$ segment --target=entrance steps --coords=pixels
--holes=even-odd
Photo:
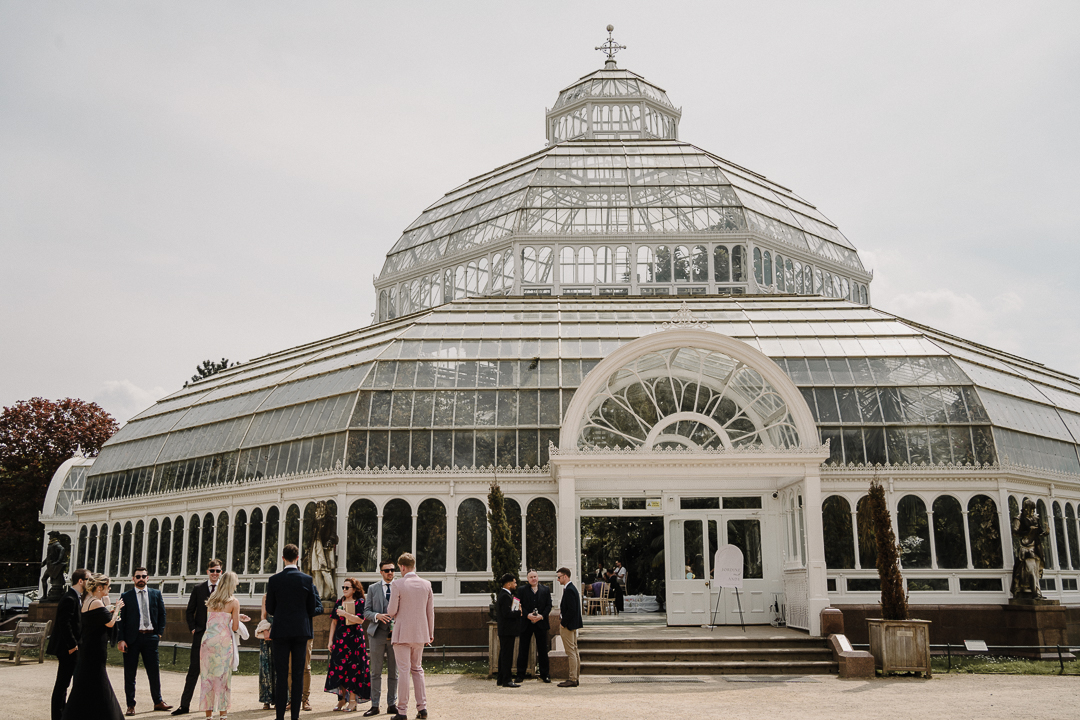
[[[640,629],[636,627],[624,627],[620,633],[611,626],[600,628],[585,628],[578,635],[582,674],[599,675],[707,675],[726,674],[799,675],[837,673],[838,667],[826,640],[783,629],[748,627],[746,632],[728,628],[705,629],[673,628]]]

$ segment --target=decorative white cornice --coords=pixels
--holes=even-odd
[[[689,305],[686,301],[683,301],[678,310],[674,312],[670,321],[664,322],[661,326],[661,330],[676,330],[680,329],[701,330],[709,331],[710,327],[709,323],[702,321],[696,321]]]
[[[736,449],[716,448],[700,448],[694,449],[681,446],[665,448],[651,448],[637,447],[613,448],[594,446],[576,447],[561,449],[549,441],[549,455],[553,457],[598,456],[622,456],[639,458],[681,456],[720,456],[731,457],[773,455],[785,455],[813,457],[829,453],[829,440],[825,444],[814,447],[804,447],[778,448],[761,445],[744,447]]]
[[[1072,487],[1080,486],[1080,474],[1068,473],[1012,463],[1006,458],[1004,462],[979,464],[930,463],[885,465],[848,464],[844,465],[822,464],[822,477],[835,480],[858,479],[874,476],[932,480],[944,477],[972,479],[981,478],[996,478],[1036,485],[1059,483]]]

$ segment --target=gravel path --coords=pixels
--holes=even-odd
[[[844,681],[830,675],[789,679],[722,677],[677,678],[678,682],[625,682],[601,676],[585,676],[580,688],[566,689],[529,680],[520,690],[495,688],[494,682],[461,675],[428,675],[427,680],[430,718],[458,718],[470,720],[521,718],[536,720],[538,710],[548,717],[635,719],[671,716],[733,719],[738,718],[886,718],[890,720],[944,718],[1031,720],[1038,718],[1061,720],[1080,716],[1080,678],[1051,676],[938,675],[931,680],[903,679]],[[0,718],[27,720],[49,717],[49,703],[56,665],[49,661],[16,667],[0,663]],[[274,711],[263,711],[257,700],[257,677],[234,677],[230,717],[239,720],[272,720]],[[302,713],[302,720],[336,716],[331,711],[335,703],[330,695],[313,691],[314,711]],[[163,693],[167,702],[176,704],[183,686],[184,675],[173,672],[162,672]],[[139,673],[138,718],[165,718],[168,714],[152,712],[144,673]],[[122,668],[110,666],[109,675],[122,700]],[[321,688],[323,677],[314,677],[312,686]],[[198,711],[189,717],[202,718]]]

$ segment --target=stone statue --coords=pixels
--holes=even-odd
[[[337,517],[331,516],[326,501],[320,501],[316,504],[315,515],[315,522],[308,551],[314,585],[324,602],[328,600],[332,603],[337,596],[335,575],[336,567],[336,547],[338,543],[338,537],[334,531]]]
[[[1029,498],[1024,498],[1021,513],[1012,519],[1012,531],[1019,544],[1014,564],[1011,591],[1014,598],[1033,599],[1043,599],[1039,582],[1043,575],[1044,561],[1039,541],[1049,535],[1049,529],[1044,526],[1036,511],[1036,503]]]
[[[49,538],[44,561],[45,571],[42,580],[42,597],[48,602],[58,602],[63,595],[65,587],[65,572],[67,568],[68,554],[67,550],[61,541],[61,534],[57,531],[50,531],[48,534]]]

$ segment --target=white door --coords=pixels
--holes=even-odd
[[[669,519],[667,528],[666,559],[668,569],[666,585],[667,625],[702,625],[708,623],[710,611],[709,559],[705,557],[705,517],[699,516]]]
[[[715,615],[715,623],[723,625],[739,625],[741,620],[742,624],[766,624],[773,619],[770,610],[777,581],[769,576],[763,539],[763,518],[760,513],[743,511],[708,514],[709,561],[713,559],[717,550],[721,545],[730,544],[737,546],[743,553],[743,588],[736,593],[735,589],[714,587],[710,588],[710,622]]]

